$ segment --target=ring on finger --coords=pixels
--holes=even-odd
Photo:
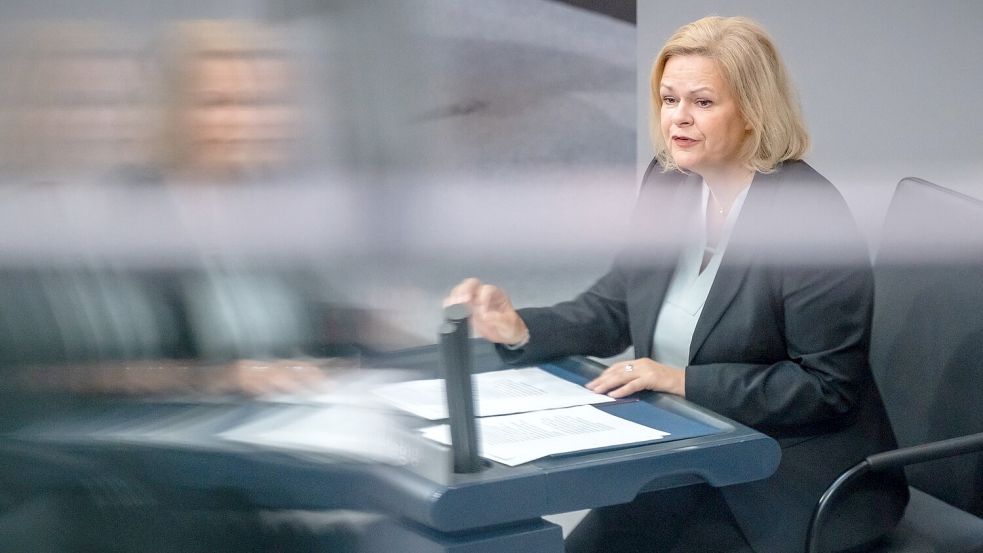
[[[632,372],[634,369],[633,364],[629,363],[624,366],[624,372]]]

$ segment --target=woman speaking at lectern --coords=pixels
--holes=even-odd
[[[784,451],[778,471],[766,480],[723,488],[697,485],[640,495],[632,503],[593,510],[567,540],[567,551],[746,551],[784,553],[803,550],[808,520],[823,490],[843,471],[868,455],[896,445],[867,362],[874,286],[866,246],[845,203],[833,185],[802,160],[809,141],[793,89],[773,42],[759,25],[745,18],[708,17],[679,28],[655,59],[651,77],[652,138],[656,154],[646,173],[635,211],[631,245],[620,253],[609,272],[576,299],[545,308],[514,309],[505,291],[471,278],[454,287],[445,303],[469,303],[475,332],[498,345],[502,358],[517,365],[577,354],[610,357],[633,345],[636,359],[611,365],[587,387],[618,398],[645,390],[673,393],[776,438]],[[838,551],[864,547],[894,526],[908,501],[903,478],[888,476],[866,482],[841,509],[824,541]]]

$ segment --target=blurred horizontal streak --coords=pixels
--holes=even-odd
[[[57,264],[87,261],[163,267],[211,258],[266,259],[273,262],[338,260],[351,257],[498,258],[565,256],[572,254],[608,257],[629,244],[652,242],[654,247],[673,247],[663,236],[644,235],[632,227],[656,215],[635,207],[636,196],[632,170],[593,170],[504,173],[482,178],[459,173],[421,176],[393,175],[313,178],[293,183],[275,182],[233,186],[172,184],[134,187],[93,182],[0,189],[0,263],[46,262]],[[971,254],[983,250],[983,231],[975,214],[914,200],[898,206],[891,230],[894,242],[908,242],[910,258]],[[831,242],[823,224],[800,225],[797,218],[823,216],[805,210],[781,216],[783,223],[742,219],[737,230],[747,241],[778,260],[812,262],[836,259],[841,245]],[[784,183],[781,191],[786,205],[808,206],[813,200],[793,183]],[[938,221],[929,227],[923,221]]]
[[[16,439],[58,445],[100,445],[124,449],[131,446],[154,446],[218,452],[234,452],[241,455],[278,451],[323,462],[351,460],[402,465],[419,461],[415,437],[405,426],[411,420],[384,409],[372,391],[383,384],[419,377],[415,372],[389,369],[361,370],[342,359],[322,359],[303,361],[241,361],[227,366],[180,363],[105,364],[36,372],[28,389],[87,395],[92,409],[81,409],[74,418],[40,417],[11,434]]]
[[[412,184],[412,194],[406,195],[404,235],[400,242],[411,252],[489,257],[534,254],[545,256],[575,252],[607,255],[623,244],[628,230],[635,197],[632,171],[605,170],[581,170],[577,172],[513,176],[500,175],[497,179],[446,178],[436,182]]]
[[[517,176],[506,182],[458,177],[428,178],[422,183],[399,177],[373,183],[316,182],[229,187],[195,185],[128,187],[99,184],[53,185],[3,190],[0,210],[0,261],[31,259],[71,260],[88,259],[154,264],[196,259],[201,254],[212,256],[322,259],[337,255],[460,253],[466,251],[610,251],[625,236],[635,195],[630,172],[581,172],[577,175]]]
[[[84,184],[22,188],[0,192],[0,255],[6,261],[22,259],[76,261],[80,259],[102,259],[154,265],[198,259],[200,255],[267,256],[273,259],[316,253],[321,255],[361,248],[359,233],[355,229],[363,206],[351,186],[316,183],[284,187],[279,186],[236,188],[202,186],[142,187],[135,188],[98,184]]]

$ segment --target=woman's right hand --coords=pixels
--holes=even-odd
[[[443,305],[464,304],[471,308],[471,324],[477,334],[491,342],[512,345],[524,344],[528,339],[529,332],[524,322],[514,308],[507,293],[498,287],[481,283],[477,278],[467,278],[457,285],[444,300]]]

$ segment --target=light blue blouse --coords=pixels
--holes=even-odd
[[[733,227],[737,220],[750,187],[746,187],[736,198],[725,221],[721,238],[705,269],[701,273],[700,269],[707,246],[706,217],[709,189],[704,180],[702,187],[702,197],[698,204],[691,207],[695,212],[687,219],[699,226],[691,233],[683,233],[695,239],[682,245],[680,256],[657,319],[654,335],[653,359],[660,363],[679,368],[685,368],[689,363],[689,351],[693,335],[729,240]]]

